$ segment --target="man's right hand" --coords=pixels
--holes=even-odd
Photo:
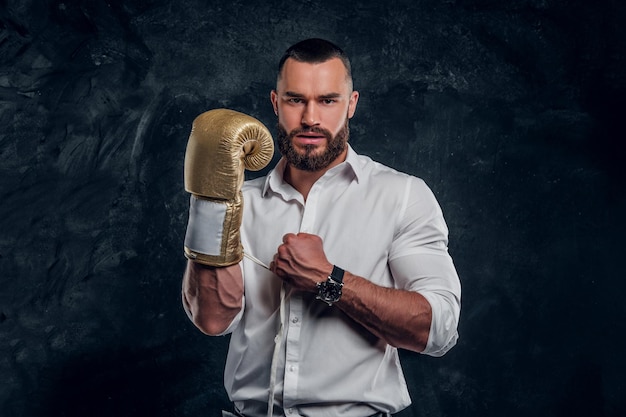
[[[218,267],[232,265],[241,261],[243,254],[239,230],[242,222],[243,200],[241,190],[244,179],[244,169],[259,170],[266,166],[272,158],[274,149],[271,134],[263,124],[253,117],[227,109],[216,109],[201,114],[194,120],[186,151],[184,173],[185,190],[191,193],[189,219],[185,239],[184,250],[187,257],[195,262]]]

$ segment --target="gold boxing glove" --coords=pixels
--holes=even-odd
[[[184,247],[185,255],[190,259],[203,264],[219,267],[231,265],[240,262],[243,256],[240,234],[243,210],[243,199],[241,191],[245,169],[256,171],[262,169],[271,161],[274,152],[273,139],[267,128],[258,120],[250,116],[229,109],[216,109],[201,114],[194,120],[186,150],[184,166],[184,178],[185,190],[191,194],[189,216]]]

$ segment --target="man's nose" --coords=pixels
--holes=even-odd
[[[302,116],[301,124],[305,126],[314,126],[320,124],[319,116],[319,112],[316,103],[312,102],[307,103]]]

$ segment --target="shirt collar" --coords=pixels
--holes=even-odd
[[[263,189],[263,196],[266,196],[269,189],[276,191],[280,190],[283,185],[283,175],[287,163],[285,158],[283,156],[274,168],[269,173],[266,178]],[[341,170],[347,174],[350,170],[357,184],[362,176],[362,169],[358,162],[358,155],[348,143],[348,151],[346,156],[346,160],[337,166],[332,168],[332,170]]]

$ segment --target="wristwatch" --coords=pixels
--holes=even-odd
[[[342,293],[344,270],[334,265],[331,273],[326,281],[317,283],[318,294],[317,294],[316,298],[325,302],[330,306],[334,303],[340,300]]]

